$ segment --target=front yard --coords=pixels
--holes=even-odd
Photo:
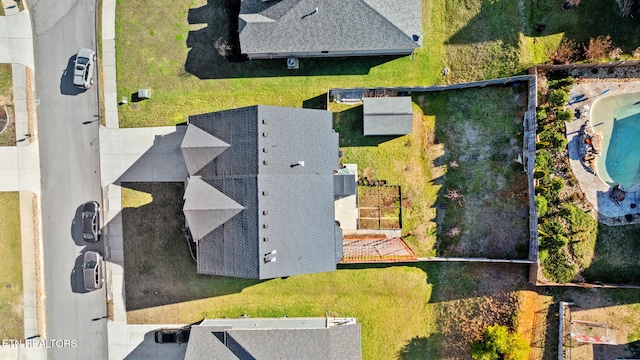
[[[0,339],[22,339],[24,335],[23,300],[22,257],[22,250],[20,226],[19,192],[0,192],[0,253],[3,257],[0,267],[0,320]]]

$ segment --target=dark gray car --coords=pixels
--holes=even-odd
[[[95,242],[99,241],[99,216],[100,208],[98,203],[94,201],[91,201],[84,204],[83,207],[81,217],[82,217],[83,235],[83,240],[90,242]]]
[[[104,281],[102,266],[102,262],[103,260],[101,254],[95,251],[88,251],[84,254],[83,265],[83,271],[84,285],[86,290],[91,291],[96,290],[101,288]]]
[[[83,48],[78,51],[74,63],[74,74],[73,81],[75,86],[86,89],[90,88],[94,81],[93,74],[94,70],[95,62],[97,58],[95,53],[92,49]]]

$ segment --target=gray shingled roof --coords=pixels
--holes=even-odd
[[[186,354],[185,360],[218,359],[227,360],[272,360],[300,359],[337,360],[362,360],[361,329],[359,324],[350,324],[321,328],[308,328],[288,329],[266,328],[249,329],[243,328],[199,325],[192,328]]]
[[[413,114],[411,97],[407,96],[401,97],[391,97],[363,98],[363,135],[367,136],[372,135],[404,135],[412,132],[412,128]]]
[[[183,210],[192,235],[195,240],[199,240],[243,210],[243,206],[234,201],[218,190],[205,182],[198,176],[190,176],[185,192],[185,202]]]
[[[217,226],[198,241],[198,273],[262,279],[334,270],[341,254],[341,239],[336,239],[333,199],[333,170],[338,168],[338,134],[332,131],[332,117],[330,111],[262,106],[256,106],[189,117],[189,126],[195,126],[229,144],[228,148],[198,172],[205,182],[245,209],[223,222],[209,220],[200,213],[187,220],[190,227],[208,228],[209,224],[199,225],[198,222],[209,222]],[[184,196],[201,196],[202,190]]]
[[[181,145],[181,149],[189,175],[194,175],[201,169],[230,146],[230,145],[197,127],[187,127],[187,129]]]
[[[412,35],[422,35],[421,0],[273,0],[264,2],[260,0],[242,0],[239,21],[239,33],[241,52],[247,54],[272,53],[290,53],[332,51],[357,51],[411,49],[419,47],[422,39],[416,42],[412,39]]]
[[[216,334],[222,333],[226,330],[232,328],[227,326],[196,326],[191,327],[189,339],[184,360],[202,360],[206,359],[225,360],[238,360],[239,358],[230,351],[216,336]]]

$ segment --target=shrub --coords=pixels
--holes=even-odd
[[[549,80],[548,85],[550,89],[560,89],[564,90],[568,92],[571,90],[574,85],[575,81],[573,77],[566,77],[562,78],[553,80]]]
[[[549,234],[549,236],[544,236],[540,237],[540,241],[539,244],[540,248],[546,249],[550,251],[550,252],[557,251],[567,245],[569,241],[567,237],[557,233],[555,234]]]
[[[498,324],[485,328],[483,332],[483,339],[480,341],[474,341],[471,346],[472,358],[476,360],[496,360],[500,359],[519,360],[527,360],[531,348],[521,335],[514,333],[510,333],[506,327]]]
[[[548,203],[546,199],[542,196],[536,196],[535,199],[538,216],[541,217],[545,216],[548,210]]]
[[[560,212],[560,216],[568,221],[567,222],[572,240],[584,240],[584,238],[592,236],[597,232],[597,221],[589,214],[575,205],[573,204],[562,204]]]
[[[558,131],[557,127],[554,126],[540,133],[540,140],[549,144],[554,150],[559,152],[563,150],[566,146],[568,142],[566,138],[562,133]]]
[[[543,268],[543,273],[549,280],[560,283],[565,283],[570,281],[576,276],[576,269],[573,265],[569,263],[568,258],[564,250],[558,251],[549,251],[544,262],[541,261]]]
[[[566,38],[564,38],[558,47],[555,51],[549,53],[549,61],[553,64],[569,64],[575,59],[577,51],[576,50],[577,48],[575,42]]]
[[[610,35],[604,36],[599,36],[595,39],[590,37],[589,45],[584,47],[585,56],[587,60],[593,60],[607,58],[609,54],[612,50],[612,43]]]
[[[541,231],[542,233],[543,231],[546,236],[550,236],[554,234],[563,234],[567,233],[563,225],[559,222],[557,218],[552,218],[554,219],[545,219],[540,225]]]
[[[574,114],[573,113],[570,109],[565,109],[567,110],[561,110],[557,112],[556,116],[556,120],[561,123],[567,122],[568,121],[572,119]]]
[[[563,178],[556,177],[552,179],[548,176],[541,179],[539,189],[543,191],[539,192],[546,198],[548,202],[552,204],[556,204],[559,200],[558,194],[565,186]]]
[[[541,150],[537,152],[535,159],[534,164],[535,169],[542,171],[546,173],[551,173],[553,170],[553,160],[552,156],[549,151],[545,150]]]
[[[538,108],[536,112],[536,118],[538,122],[541,122],[546,121],[547,117],[547,114],[546,109],[542,108]]]
[[[550,104],[554,107],[562,107],[568,100],[568,92],[563,89],[554,89],[549,91],[547,98]]]

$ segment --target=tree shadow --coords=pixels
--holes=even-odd
[[[431,358],[432,359],[439,358],[439,352],[440,344],[445,340],[445,336],[440,333],[434,333],[427,337],[414,337],[406,344],[401,348],[398,355],[398,359],[403,360],[414,360]]]
[[[310,76],[341,75],[357,75],[368,74],[371,68],[396,59],[402,56],[384,56],[337,58],[307,58],[300,60],[299,69],[287,69],[286,59],[262,60],[251,60],[245,55],[241,54],[238,31],[238,18],[241,2],[234,0],[208,0],[206,5],[188,10],[187,22],[191,25],[204,25],[204,27],[189,32],[186,43],[189,50],[185,63],[185,72],[202,79],[248,78],[255,77]]]

